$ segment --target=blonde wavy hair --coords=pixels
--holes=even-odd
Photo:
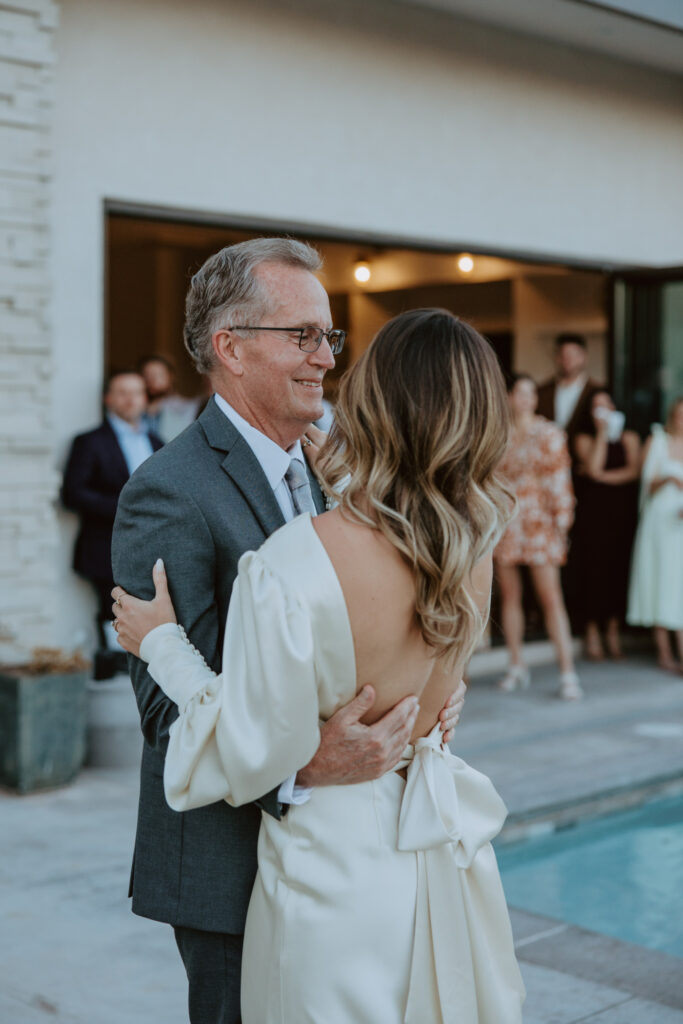
[[[451,666],[457,658],[470,656],[479,639],[486,620],[465,587],[476,562],[492,548],[509,519],[515,500],[495,473],[509,436],[509,411],[503,378],[494,351],[473,327],[442,309],[418,309],[396,316],[380,330],[365,353],[342,379],[333,427],[317,459],[316,470],[324,489],[340,503],[343,513],[382,532],[415,571],[415,613],[424,640]]]

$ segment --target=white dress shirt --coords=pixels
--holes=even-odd
[[[291,521],[296,515],[291,493],[284,477],[292,458],[300,460],[305,467],[306,463],[301,444],[299,440],[287,451],[245,420],[222,396],[215,394],[214,399],[218,407],[240,433],[249,446],[260,465],[272,489],[286,522]],[[310,798],[312,790],[295,784],[296,775],[293,775],[279,786],[278,799],[281,804],[303,804]]]
[[[123,454],[130,476],[149,457],[153,454],[153,448],[148,434],[142,422],[136,427],[111,412],[107,412],[107,419],[115,434]]]
[[[246,421],[222,396],[215,394],[214,398],[217,405],[239,432],[247,443],[258,461],[273,491],[275,497],[286,521],[292,520],[296,514],[290,490],[285,480],[285,476],[292,458],[299,460],[305,467],[306,463],[301,444],[298,439],[287,452],[266,435]]]
[[[581,374],[575,381],[567,385],[556,383],[554,403],[554,420],[560,427],[564,429],[572,416],[587,380],[586,374]]]

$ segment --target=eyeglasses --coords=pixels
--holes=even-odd
[[[346,331],[334,329],[327,331],[312,326],[300,327],[273,327],[234,325],[230,330],[271,331],[290,334],[298,336],[297,344],[301,351],[309,353],[317,351],[322,343],[323,338],[327,338],[332,354],[336,356],[342,351],[346,337]]]

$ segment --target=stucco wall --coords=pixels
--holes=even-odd
[[[58,7],[49,0],[24,0],[20,3],[0,3],[0,640],[0,661],[16,656],[6,644],[12,640],[36,645],[50,643],[54,637],[58,531],[54,507],[58,478],[54,467],[53,420],[51,402],[52,340],[48,255],[50,240],[51,125],[53,109],[53,40]]]
[[[280,2],[220,0],[62,0],[58,51],[52,274],[54,289],[54,465],[60,465],[70,436],[98,420],[102,348],[104,253],[102,201],[106,198],[331,226],[499,249],[597,261],[673,263],[683,259],[681,83],[643,70],[509,35],[459,26],[455,20],[389,3]],[[71,636],[90,609],[84,586],[69,582],[59,609],[61,634]],[[60,571],[67,579],[74,520],[63,516]]]

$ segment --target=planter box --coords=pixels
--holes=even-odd
[[[0,783],[22,793],[62,785],[72,780],[82,765],[85,756],[87,703],[86,692],[88,672],[80,671],[64,674],[24,675],[0,671]]]

